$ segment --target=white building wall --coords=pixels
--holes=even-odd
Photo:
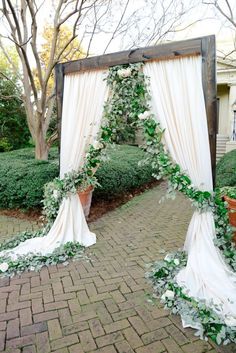
[[[217,62],[217,98],[219,98],[219,117],[218,124],[217,147],[217,159],[219,159],[224,153],[236,148],[236,142],[230,141],[232,134],[233,119],[234,115],[233,113],[232,106],[236,99],[236,70],[235,65],[229,64],[220,60],[220,62]]]

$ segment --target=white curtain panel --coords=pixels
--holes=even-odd
[[[63,178],[64,174],[72,170],[76,170],[83,165],[83,161],[88,145],[94,142],[100,129],[104,103],[107,97],[108,89],[105,79],[107,72],[100,70],[87,72],[65,76],[63,100],[63,104],[62,125],[61,129],[62,133],[61,140],[60,177]]]
[[[152,99],[152,109],[161,125],[165,129],[164,142],[172,157],[190,177],[194,186],[201,190],[212,191],[212,181],[211,164],[205,106],[202,85],[201,56],[194,56],[171,60],[147,63],[144,66],[144,72],[150,79],[150,87]],[[205,299],[210,306],[212,301],[221,307],[220,311],[227,324],[236,318],[236,274],[231,271],[223,260],[219,251],[214,244],[215,232],[213,215],[211,211],[201,213],[195,211],[189,226],[184,247],[188,254],[187,266],[177,276],[177,281],[180,286],[185,287],[189,295],[195,298]],[[187,327],[187,323],[183,321],[183,325]]]
[[[63,103],[62,125],[60,167],[60,177],[63,178],[64,174],[70,171],[79,169],[82,165],[88,145],[95,141],[101,124],[104,102],[107,96],[108,89],[105,80],[105,72],[100,70],[70,75],[65,76]],[[84,246],[90,246],[96,242],[96,235],[89,230],[78,195],[76,194],[71,194],[66,198],[64,198],[61,205],[56,219],[49,233],[44,237],[29,239],[10,251],[3,251],[0,255],[9,254],[12,258],[29,253],[40,253],[43,255],[52,253],[57,247],[70,241],[78,242]]]

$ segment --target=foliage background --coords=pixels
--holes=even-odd
[[[25,209],[42,207],[43,189],[45,184],[55,178],[59,173],[58,156],[58,152],[56,148],[52,148],[49,155],[49,161],[38,161],[34,159],[34,152],[32,148],[27,148],[0,154],[0,208],[21,208]],[[144,156],[144,152],[135,146],[122,145],[114,149],[108,149],[108,160],[102,163],[97,172],[96,175],[101,186],[95,189],[93,197],[95,198],[110,199],[115,196],[141,186],[146,183],[153,180],[151,167],[149,165],[139,166],[139,162]]]
[[[0,51],[0,152],[8,151],[12,149],[16,149],[24,147],[28,145],[30,135],[27,123],[25,111],[21,98],[22,92],[20,82],[18,78],[13,71],[9,69],[9,65],[2,51]],[[7,52],[15,66],[18,67],[19,61],[16,52],[12,47],[8,47]]]
[[[218,187],[229,186],[236,186],[236,150],[227,153],[221,158],[217,164],[216,171],[216,183]]]

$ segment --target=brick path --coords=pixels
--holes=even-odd
[[[151,288],[143,276],[147,269],[146,265],[163,256],[163,251],[174,250],[182,245],[188,221],[192,212],[187,201],[181,195],[174,201],[167,201],[161,205],[157,202],[163,194],[163,185],[137,197],[122,207],[104,216],[89,226],[97,235],[97,244],[85,251],[89,259],[71,263],[65,267],[61,265],[44,268],[38,273],[30,272],[13,279],[0,279],[0,352],[22,353],[93,353],[197,353],[236,352],[235,346],[217,347],[212,343],[201,341],[194,336],[191,329],[183,329],[178,316],[169,316],[167,311],[163,310],[158,302],[150,300]],[[6,217],[2,225],[8,222]],[[32,227],[32,223],[24,226]]]
[[[15,218],[13,217],[7,217],[3,215],[0,214],[0,242],[1,242],[7,238],[9,238],[9,235],[16,234],[23,231],[27,230],[32,231],[30,230],[35,230],[40,226],[40,222],[36,223],[37,222],[31,222],[27,220]]]

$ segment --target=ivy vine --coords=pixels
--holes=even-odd
[[[99,136],[94,144],[90,145],[84,159],[83,167],[77,171],[72,171],[65,175],[63,179],[56,178],[46,185],[43,203],[44,212],[48,222],[42,231],[31,233],[25,232],[11,240],[0,245],[0,250],[12,248],[21,242],[32,237],[46,235],[57,215],[62,199],[79,190],[85,189],[90,185],[96,186],[97,182],[94,172],[105,157],[107,145],[117,142],[117,136],[122,139],[135,137],[133,131],[138,128],[143,131],[144,141],[141,147],[146,153],[146,158],[141,163],[151,164],[154,178],[168,180],[168,196],[173,197],[178,190],[189,198],[193,206],[201,212],[212,211],[214,216],[216,233],[215,245],[219,248],[227,263],[235,272],[236,268],[236,252],[232,242],[232,229],[229,224],[226,205],[219,191],[213,192],[199,190],[192,183],[188,175],[182,171],[179,165],[174,162],[162,142],[164,131],[156,120],[150,109],[150,97],[148,83],[148,79],[142,72],[143,63],[117,66],[110,69],[106,80],[111,93],[104,107],[104,114]],[[209,336],[218,343],[236,342],[236,329],[226,326],[219,315],[203,302],[190,298],[177,284],[174,279],[180,268],[186,265],[186,254],[180,252],[170,261],[165,260],[155,264],[149,277],[153,282],[155,291],[161,295],[163,300],[172,311],[186,317],[190,323],[192,319],[199,324],[199,337]],[[79,244],[69,243],[57,249],[54,253],[47,256],[36,256],[28,255],[13,261],[9,258],[1,257],[0,262],[0,272],[2,266],[5,273],[9,273],[32,268],[32,263],[36,262],[34,268],[38,270],[42,266],[63,261],[81,252]],[[8,264],[5,271],[4,264]]]

